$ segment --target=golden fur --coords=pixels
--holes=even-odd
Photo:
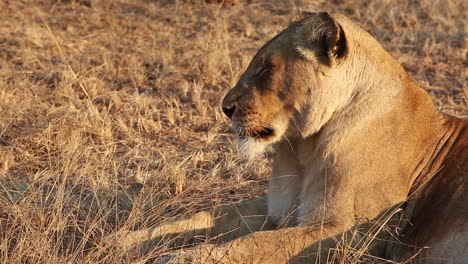
[[[160,261],[174,263],[189,261],[207,263],[276,263],[297,262],[312,263],[327,261],[331,248],[338,247],[338,242],[344,240],[352,247],[363,247],[363,237],[384,237],[364,243],[367,250],[378,257],[399,261],[411,260],[418,263],[468,263],[468,204],[466,182],[468,175],[467,122],[438,112],[427,93],[415,84],[395,59],[383,49],[373,37],[344,16],[325,13],[302,12],[286,29],[260,49],[237,84],[224,98],[223,109],[232,120],[239,139],[240,149],[252,159],[268,145],[274,146],[275,155],[267,199],[261,198],[200,213],[189,219],[129,234],[126,243],[157,239],[171,233],[218,235],[227,242],[220,245],[202,245],[189,249],[176,251]]]

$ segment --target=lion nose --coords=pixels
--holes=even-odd
[[[235,110],[235,106],[233,105],[229,106],[231,107],[227,107],[223,106],[222,109],[223,111],[226,115],[228,117],[231,119],[233,114]]]

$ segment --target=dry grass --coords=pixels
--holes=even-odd
[[[209,4],[196,0],[121,1],[103,0],[99,1],[1,1],[0,9],[0,263],[113,263],[131,261],[114,248],[110,236],[121,230],[135,229],[181,217],[196,210],[263,194],[269,170],[269,160],[262,160],[251,165],[239,159],[230,127],[219,108],[221,97],[234,84],[258,48],[287,25],[292,10],[301,1],[239,1],[234,5]],[[320,9],[345,13],[375,35],[425,89],[429,91],[439,109],[460,117],[468,117],[466,98],[468,94],[467,82],[466,2],[461,0],[443,1],[368,1],[364,0],[346,1],[313,1]],[[154,257],[167,250],[167,245],[160,245],[153,253]]]

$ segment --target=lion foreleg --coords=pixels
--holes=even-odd
[[[127,232],[120,240],[120,244],[127,248],[131,246],[143,243],[145,251],[158,245],[163,240],[171,240],[170,237],[177,237],[172,242],[178,247],[183,246],[184,242],[193,237],[201,235],[210,238],[219,239],[224,242],[247,234],[261,230],[267,230],[273,228],[273,226],[267,215],[268,211],[267,206],[266,199],[262,198],[255,199],[215,208],[209,211],[203,211],[195,214],[188,218],[133,232]]]
[[[219,246],[209,244],[198,246],[192,249],[177,251],[173,254],[165,258],[161,263],[184,263],[184,261],[191,261],[197,263],[286,263],[290,260],[301,261],[297,257],[305,250],[311,247],[316,248],[313,257],[321,263],[326,261],[330,246],[328,242],[321,248],[320,243],[323,239],[330,238],[347,230],[346,226],[342,225],[337,225],[325,224],[321,226],[301,226],[269,231],[256,232],[229,242]],[[310,257],[306,261],[310,261]]]

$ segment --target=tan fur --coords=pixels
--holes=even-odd
[[[243,150],[250,156],[261,152],[266,145],[274,145],[275,155],[267,200],[259,199],[214,209],[211,213],[199,213],[191,219],[131,234],[131,241],[157,238],[172,233],[222,235],[226,243],[219,245],[202,245],[189,249],[177,251],[161,261],[175,263],[186,261],[206,263],[248,263],[325,262],[339,240],[344,239],[352,246],[362,246],[359,223],[378,218],[378,225],[369,223],[364,236],[385,235],[386,225],[397,231],[379,243],[377,239],[366,246],[374,255],[398,261],[412,260],[417,263],[468,263],[468,202],[466,189],[468,145],[467,122],[438,112],[433,105],[428,94],[414,83],[404,70],[378,43],[373,37],[342,15],[329,16],[325,13],[305,13],[258,52],[236,86],[226,96],[223,102],[224,111],[231,116]]]

